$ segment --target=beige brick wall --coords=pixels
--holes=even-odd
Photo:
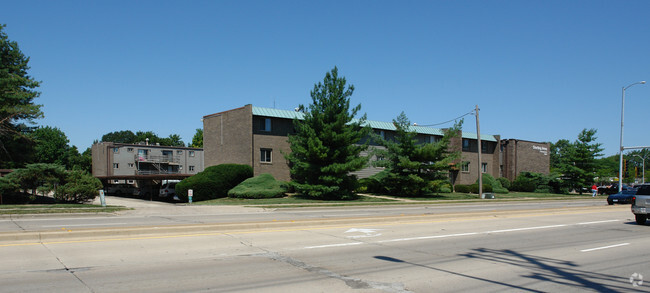
[[[253,136],[252,131],[253,127],[252,110],[252,105],[247,105],[243,107],[231,110],[206,116],[203,118],[204,138],[204,162],[206,167],[227,163],[246,164],[252,166],[253,150]]]
[[[275,179],[285,181],[290,181],[290,170],[287,162],[284,157],[283,152],[286,154],[290,152],[290,148],[287,136],[267,135],[256,134],[253,136],[254,156],[253,168],[255,176],[265,173],[269,173],[274,176]],[[261,162],[261,149],[272,149],[271,162],[269,163],[265,162]]]
[[[504,171],[503,177],[505,177],[512,181],[522,172],[532,172],[545,174],[549,174],[550,166],[550,143],[544,143],[512,139],[502,140],[503,148],[503,167]]]

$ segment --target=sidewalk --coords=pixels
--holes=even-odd
[[[120,215],[181,215],[190,214],[213,213],[222,213],[253,212],[263,212],[265,209],[251,207],[219,205],[193,205],[186,203],[173,203],[138,199],[113,196],[105,196],[106,205],[123,206],[131,209],[117,212]],[[98,196],[92,204],[100,205],[100,198]]]

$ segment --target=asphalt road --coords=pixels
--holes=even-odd
[[[119,205],[135,208],[134,210],[119,212],[115,214],[97,215],[68,215],[6,216],[0,217],[0,232],[47,231],[54,231],[63,229],[74,230],[93,228],[116,227],[137,227],[206,224],[240,223],[244,222],[295,221],[326,219],[367,218],[399,216],[430,215],[440,215],[454,213],[463,213],[528,210],[559,208],[568,209],[573,208],[602,206],[607,205],[604,198],[597,200],[589,199],[585,200],[559,201],[510,202],[506,203],[487,200],[483,202],[444,204],[349,207],[279,208],[274,209],[252,208],[233,206],[203,206],[195,205],[191,206],[116,197],[107,197],[108,204]]]
[[[514,208],[503,210],[491,206],[486,210],[458,213],[439,210],[414,217],[394,215],[373,217],[351,216],[354,211],[340,212],[340,218],[322,218],[333,210],[322,211],[319,220],[304,226],[281,225],[276,227],[264,226],[223,231],[207,230],[202,232],[120,237],[75,238],[52,241],[0,241],[0,292],[316,292],[577,292],[648,292],[650,287],[641,281],[643,275],[650,276],[648,251],[650,226],[635,225],[629,206],[600,206],[582,207],[545,207],[536,209]],[[293,211],[287,214],[309,217]]]

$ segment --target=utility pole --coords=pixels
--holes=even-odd
[[[482,168],[482,159],[481,157],[482,147],[480,131],[479,114],[479,108],[477,104],[475,109],[476,121],[477,136],[478,148],[478,185],[479,197],[481,198],[483,197]]]

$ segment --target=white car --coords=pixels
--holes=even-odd
[[[180,182],[180,180],[163,180],[159,193],[159,197],[164,198],[172,198],[175,200],[179,200],[179,199],[176,195],[175,191],[175,187],[178,182]]]

